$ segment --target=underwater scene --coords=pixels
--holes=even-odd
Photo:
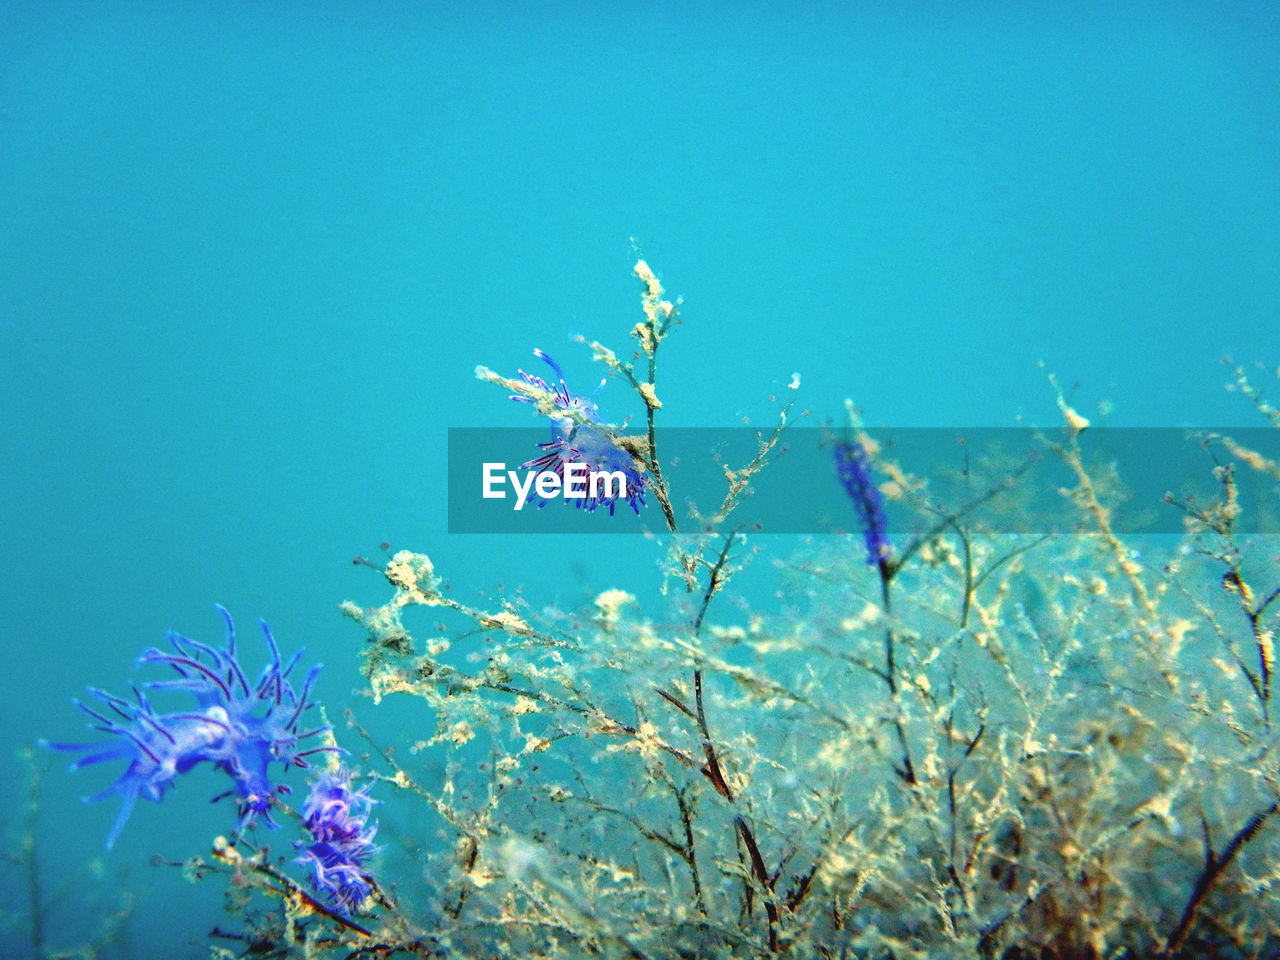
[[[0,958],[707,958],[1280,958],[1280,922],[1280,16],[1273,4],[654,4],[128,4],[15,0],[0,9],[0,531],[6,695],[0,698]]]

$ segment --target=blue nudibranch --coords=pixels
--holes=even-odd
[[[873,566],[889,562],[892,557],[892,546],[888,537],[888,525],[884,510],[883,496],[872,478],[871,465],[866,448],[857,439],[835,443],[833,453],[838,479],[853,503],[863,528],[868,564]]]
[[[565,415],[549,415],[552,422],[552,440],[538,444],[545,451],[541,456],[521,464],[522,469],[554,472],[564,484],[566,464],[584,463],[588,472],[621,472],[625,478],[625,488],[621,496],[604,494],[575,500],[578,508],[592,511],[604,505],[612,516],[618,499],[625,499],[637,515],[645,504],[645,474],[630,453],[613,442],[605,432],[593,397],[606,384],[603,379],[591,397],[574,394],[569,390],[562,370],[554,360],[539,348],[533,354],[543,360],[555,374],[555,385],[548,384],[542,377],[520,370],[521,377],[528,384],[553,395],[555,410]],[[510,399],[533,404],[530,397],[515,395]],[[537,497],[540,508],[548,501]]]
[[[328,731],[327,725],[299,732],[320,665],[311,668],[297,693],[288,678],[302,656],[300,649],[286,664],[265,621],[261,629],[271,658],[256,682],[251,685],[237,658],[234,624],[228,611],[218,606],[227,626],[226,646],[220,650],[170,631],[168,638],[172,653],[149,647],[139,658],[139,664],[166,664],[178,675],[176,679],[147,681],[133,688],[133,701],[91,687],[90,691],[107,705],[100,711],[78,701],[72,701],[95,721],[90,728],[116,736],[115,741],[89,744],[45,743],[56,750],[87,753],[71,769],[122,759],[128,766],[112,786],[86,800],[97,801],[118,793],[123,804],[105,843],[109,849],[117,839],[139,795],[158,803],[180,775],[206,760],[232,778],[233,789],[217,797],[235,795],[244,827],[260,813],[271,827],[269,811],[274,794],[288,792],[287,786],[272,784],[268,770],[269,763],[306,767],[305,757],[323,751],[342,752],[330,745],[299,750],[299,743]],[[176,690],[195,700],[188,710],[159,714],[143,690]]]
[[[367,872],[367,859],[379,851],[372,843],[378,826],[367,824],[371,808],[378,803],[369,796],[369,785],[353,790],[350,772],[344,766],[335,773],[324,773],[313,783],[304,807],[304,825],[312,840],[309,845],[300,841],[294,844],[301,854],[296,861],[308,870],[315,890],[326,895],[336,910],[346,917],[371,896],[374,889]]]

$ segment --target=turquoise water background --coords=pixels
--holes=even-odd
[[[1224,391],[1223,354],[1273,370],[1280,358],[1280,9],[1274,3],[818,4],[63,3],[10,0],[0,8],[0,546],[6,688],[0,700],[0,839],[13,854],[23,833],[24,744],[86,735],[70,700],[90,684],[125,694],[136,655],[173,628],[210,642],[221,638],[214,600],[235,613],[256,670],[255,618],[267,618],[283,646],[327,663],[317,695],[331,708],[350,703],[377,729],[431,722],[420,709],[374,708],[355,694],[361,631],[337,614],[338,602],[383,603],[386,585],[350,559],[390,544],[428,552],[455,589],[471,597],[521,585],[531,601],[573,603],[601,588],[650,584],[660,552],[630,539],[448,537],[445,524],[446,428],[529,425],[529,412],[473,376],[478,363],[512,376],[542,346],[586,393],[602,374],[571,336],[581,333],[625,351],[640,310],[633,243],[683,303],[684,323],[664,345],[658,386],[668,424],[707,427],[771,422],[775,395],[799,372],[798,404],[823,421],[854,396],[871,424],[999,426],[1058,419],[1041,360],[1065,382],[1080,412],[1122,426],[1258,424],[1247,402]],[[203,935],[222,919],[217,881],[190,887],[148,858],[185,859],[231,828],[231,807],[205,802],[222,784],[195,772],[160,806],[141,803],[112,852],[101,850],[116,804],[80,805],[116,775],[103,766],[65,776],[63,757],[43,755],[38,855],[46,894],[70,881],[49,946],[65,946],[90,933],[120,884],[139,894],[127,942],[136,956],[204,956]],[[23,956],[29,917],[22,870],[6,865],[0,953]],[[621,382],[609,384],[600,405],[612,419],[642,412]]]

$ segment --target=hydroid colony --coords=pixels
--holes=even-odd
[[[1124,480],[1089,453],[1089,423],[1058,394],[1065,425],[1042,435],[1042,452],[1065,466],[1077,528],[1060,534],[1012,535],[983,528],[971,506],[996,503],[1013,514],[1025,506],[1025,464],[990,452],[967,464],[972,498],[952,504],[857,425],[832,437],[832,482],[847,491],[849,536],[809,538],[796,554],[735,526],[735,513],[762,470],[783,469],[788,405],[745,463],[726,465],[724,496],[690,518],[664,470],[657,358],[680,313],[645,262],[639,262],[642,313],[628,354],[591,341],[592,356],[633,391],[644,417],[629,431],[606,420],[595,399],[573,393],[550,357],[551,378],[476,370],[548,420],[553,432],[525,467],[560,472],[577,460],[626,472],[626,491],[582,505],[611,514],[620,499],[665,532],[643,542],[664,553],[668,588],[658,597],[636,597],[625,583],[600,583],[585,609],[561,609],[521,599],[474,607],[455,598],[427,555],[402,549],[373,564],[391,591],[385,602],[342,604],[361,632],[371,711],[389,695],[414,697],[422,720],[406,744],[378,743],[348,711],[349,735],[369,751],[362,787],[336,765],[318,778],[298,814],[264,772],[335,744],[299,750],[300,741],[330,734],[305,722],[315,671],[295,693],[275,644],[262,679],[250,684],[231,642],[221,651],[178,637],[173,652],[143,655],[177,671],[169,692],[196,700],[164,715],[140,692],[133,702],[102,694],[108,713],[85,708],[113,739],[79,764],[119,759],[128,765],[110,793],[158,800],[185,768],[205,759],[229,774],[240,811],[236,831],[184,865],[191,878],[231,878],[241,949],[268,956],[642,957],[1271,956],[1280,946],[1280,775],[1272,710],[1280,571],[1274,537],[1245,533],[1248,509],[1274,512],[1280,462],[1234,437],[1204,437],[1214,495],[1159,505],[1182,514],[1185,531],[1175,542],[1125,536],[1111,522]],[[272,812],[305,830],[294,865],[269,856],[263,824]],[[752,603],[731,582],[748,560],[772,580],[778,599]],[[377,852],[369,819],[373,788],[399,826]],[[1280,415],[1242,369],[1235,384],[1279,430]],[[1268,499],[1246,507],[1238,494],[1242,471],[1262,478]],[[912,519],[891,533],[885,503]]]

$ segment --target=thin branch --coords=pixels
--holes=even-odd
[[[1242,848],[1257,836],[1266,821],[1280,809],[1280,798],[1254,815],[1233,837],[1220,854],[1216,854],[1208,844],[1207,827],[1205,865],[1195,884],[1178,924],[1170,934],[1162,955],[1167,956],[1180,949],[1194,925],[1197,913],[1222,875]]]

